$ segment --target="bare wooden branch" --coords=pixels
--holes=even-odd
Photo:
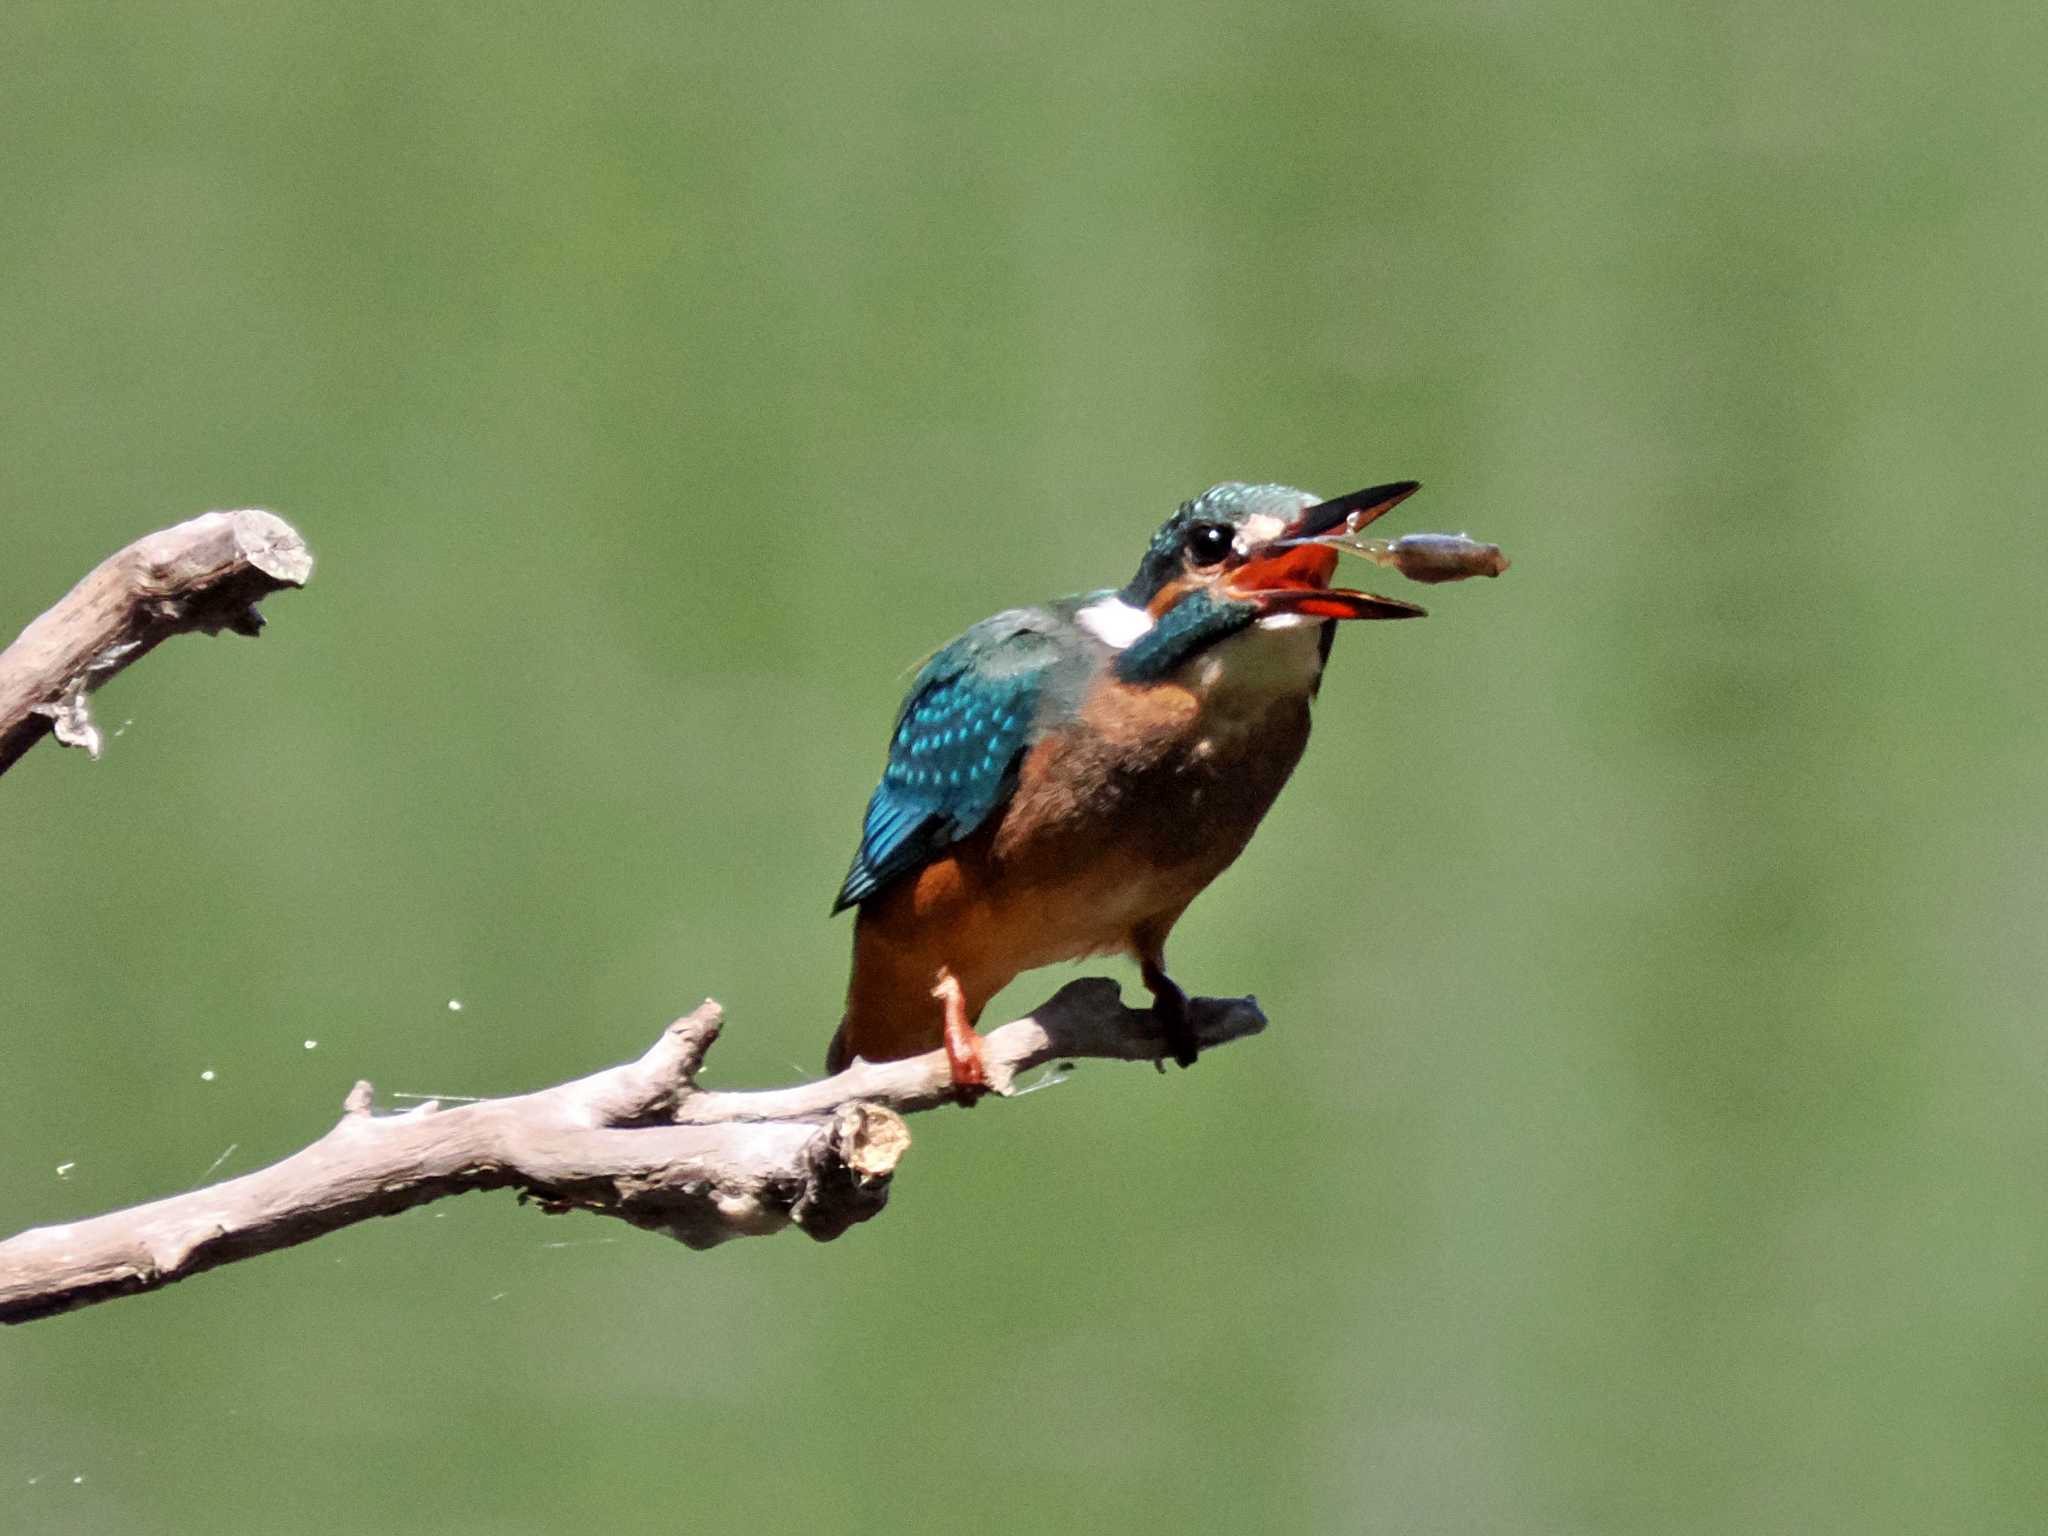
[[[213,512],[146,536],[102,562],[0,654],[0,774],[47,734],[96,757],[103,743],[86,705],[87,695],[172,635],[191,631],[256,635],[265,621],[256,604],[273,591],[307,584],[314,562],[303,540],[286,522],[267,511]]]
[[[540,1092],[443,1108],[431,1102],[389,1116],[373,1114],[370,1084],[356,1084],[334,1129],[300,1152],[248,1175],[115,1213],[22,1233],[0,1244],[0,1322],[22,1322],[166,1285],[223,1264],[288,1247],[363,1220],[472,1190],[511,1188],[549,1212],[584,1210],[614,1217],[698,1248],[793,1227],[826,1241],[880,1212],[910,1137],[901,1115],[953,1102],[944,1051],[892,1063],[857,1062],[833,1078],[783,1090],[711,1093],[694,1080],[720,1028],[720,1010],[709,1001],[668,1028],[640,1059]],[[1167,1049],[1152,1013],[1124,1007],[1116,983],[1097,977],[1071,983],[1030,1016],[1004,1025],[984,1038],[992,1088],[1012,1095],[1019,1073],[1066,1058],[1156,1061]],[[1254,999],[1194,999],[1190,1018],[1205,1048],[1256,1034],[1266,1023]]]

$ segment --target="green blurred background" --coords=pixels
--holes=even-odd
[[[273,599],[264,640],[177,641],[101,695],[105,761],[40,747],[0,784],[0,1215],[13,1231],[253,1169],[323,1131],[358,1074],[385,1090],[485,1094],[545,1084],[629,1055],[707,991],[730,1009],[714,1081],[768,1085],[814,1069],[837,1014],[849,925],[825,920],[909,665],[996,607],[1125,579],[1157,518],[1216,478],[1427,482],[1398,527],[1472,530],[1516,557],[1506,580],[1438,591],[1430,622],[1345,633],[1308,758],[1251,851],[1181,925],[1176,968],[1198,991],[1256,990],[1275,1028],[1180,1075],[1098,1065],[1020,1104],[922,1117],[888,1213],[828,1248],[791,1235],[699,1255],[610,1224],[471,1197],[0,1338],[0,1526],[25,1531],[1047,1530],[1505,1532],[2022,1531],[2048,1524],[2048,1270],[2041,611],[2048,29],[2039,8],[1536,3],[1113,7],[16,4],[0,15],[0,621],[10,632],[130,537],[212,506],[276,507],[315,545],[312,589]],[[1028,1009],[1058,975],[1022,982],[996,1011]]]

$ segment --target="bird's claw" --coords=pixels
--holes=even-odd
[[[1161,995],[1156,999],[1152,1010],[1159,1023],[1167,1050],[1177,1065],[1184,1069],[1194,1065],[1199,1056],[1199,1045],[1190,1016],[1187,996],[1176,989],[1174,993]]]

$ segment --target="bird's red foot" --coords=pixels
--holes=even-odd
[[[971,1027],[958,1031],[948,1027],[944,1042],[951,1080],[957,1101],[964,1107],[972,1107],[990,1087],[983,1057],[981,1038]]]
[[[933,993],[945,1004],[944,1048],[955,1098],[962,1107],[973,1107],[990,1088],[983,1051],[983,1042],[966,1013],[964,993],[958,981],[950,975],[945,975]]]

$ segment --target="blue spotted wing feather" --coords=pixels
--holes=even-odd
[[[978,624],[930,660],[915,679],[892,734],[888,763],[866,813],[860,847],[835,903],[834,912],[862,903],[894,880],[927,864],[947,847],[971,834],[1011,796],[1020,762],[1034,735],[1049,681],[1065,652],[1050,614],[1018,609]]]

